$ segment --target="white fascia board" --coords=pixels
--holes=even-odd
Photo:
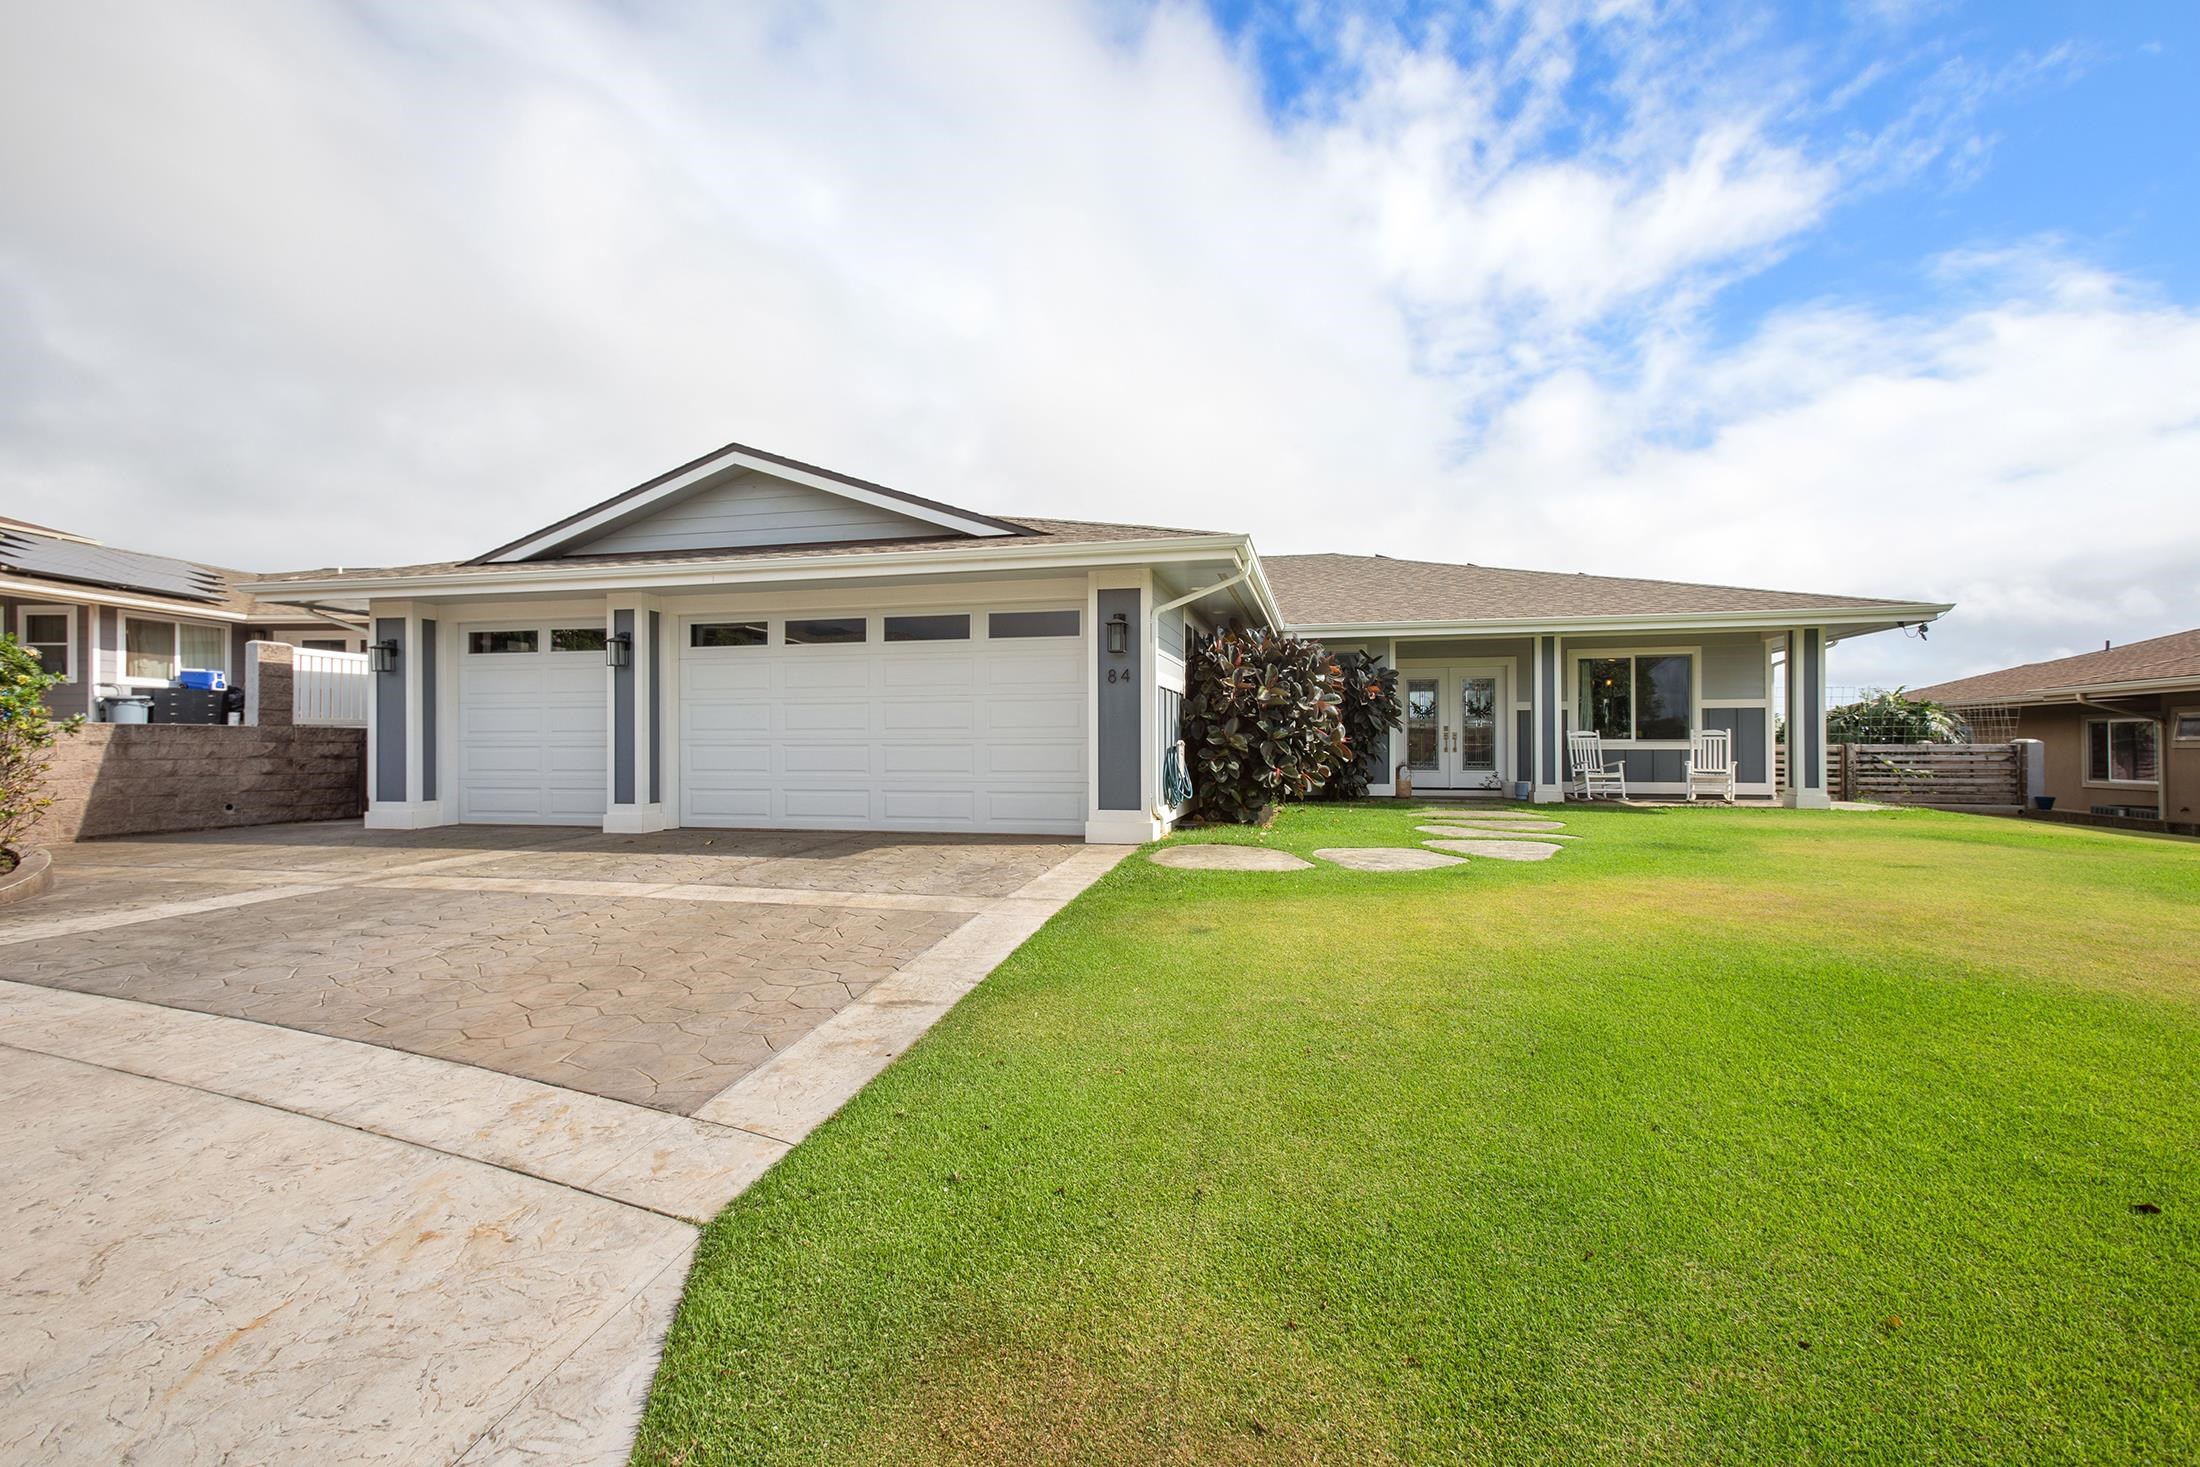
[[[1602,617],[1563,617],[1468,621],[1434,621],[1288,625],[1294,635],[1349,637],[1430,637],[1640,632],[1675,630],[1782,630],[1800,625],[1882,629],[1931,621],[1952,609],[1952,604],[1922,604],[1865,608],[1835,607],[1740,613],[1680,613]]]
[[[593,534],[615,521],[627,518],[730,469],[745,468],[914,519],[983,538],[1006,537],[1014,533],[986,521],[853,485],[843,481],[738,450],[728,450],[637,496],[612,501],[574,521],[537,534],[487,558],[488,563],[518,563]]]
[[[239,623],[264,620],[241,612],[196,602],[135,595],[129,593],[65,583],[0,576],[0,593],[10,597],[59,603],[87,604],[163,613],[195,619]]]
[[[1062,545],[996,541],[957,550],[879,551],[823,557],[746,558],[730,562],[655,562],[573,567],[553,561],[530,562],[528,569],[485,573],[464,568],[436,576],[354,576],[315,582],[247,583],[242,589],[272,597],[306,594],[360,598],[379,596],[432,597],[440,595],[595,593],[629,588],[651,592],[687,587],[735,586],[760,582],[824,582],[889,574],[943,574],[995,571],[1068,570],[1206,560],[1232,556],[1247,546],[1243,536],[1209,536]]]

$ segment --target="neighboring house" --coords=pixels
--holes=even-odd
[[[2063,809],[2191,824],[2200,820],[2200,628],[2153,639],[1908,690],[1907,696],[1943,703],[1959,714],[1984,707],[2016,713],[2014,737],[2040,740],[2045,749],[2045,792]]]
[[[1489,789],[1524,782],[1539,802],[1563,797],[1565,729],[1595,726],[1644,792],[1678,792],[1690,736],[1703,727],[1734,732],[1743,793],[1825,804],[1824,657],[1833,641],[1935,618],[1946,605],[1324,555],[1260,557],[1246,534],[982,514],[734,444],[467,561],[260,577],[245,589],[365,613],[374,643],[369,823],[392,828],[481,821],[587,825],[619,832],[709,826],[1029,832],[1140,842],[1166,829],[1161,763],[1176,733],[1187,639],[1222,624],[1269,625],[1375,650],[1401,668],[1408,719],[1381,760],[1379,793],[1410,763],[1416,788]],[[1774,790],[1775,662],[1785,659],[1788,724],[1799,732],[1792,789]]]
[[[365,641],[357,627],[304,607],[258,600],[236,589],[237,572],[107,546],[87,537],[0,515],[0,613],[6,631],[37,651],[45,665],[65,678],[46,699],[55,715],[99,718],[104,697],[168,686],[183,669],[215,669],[234,679],[241,676],[244,645],[251,639],[276,640],[357,651]]]

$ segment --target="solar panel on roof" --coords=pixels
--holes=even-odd
[[[76,583],[194,600],[219,601],[227,595],[221,575],[203,567],[170,558],[0,529],[0,567],[21,574]]]

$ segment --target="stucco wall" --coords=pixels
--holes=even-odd
[[[365,810],[365,731],[353,728],[87,724],[55,746],[44,790],[55,801],[30,837],[36,846],[113,835],[172,832],[356,817]]]
[[[2177,744],[2169,738],[2170,728],[2163,728],[2160,791],[2145,786],[2096,784],[2086,779],[2086,723],[2109,715],[2099,710],[2065,706],[2021,709],[2015,737],[2039,739],[2044,747],[2046,793],[2055,796],[2059,808],[2084,813],[2099,805],[2157,805],[2163,819],[2184,823],[2200,821],[2200,744]],[[2200,691],[2189,695],[2116,700],[2117,707],[2159,716],[2176,707],[2200,707]]]

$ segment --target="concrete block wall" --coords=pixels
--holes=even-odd
[[[88,725],[62,737],[52,752],[44,790],[54,801],[29,838],[34,847],[105,836],[177,832],[314,820],[357,818],[366,810],[364,729],[284,726]]]

